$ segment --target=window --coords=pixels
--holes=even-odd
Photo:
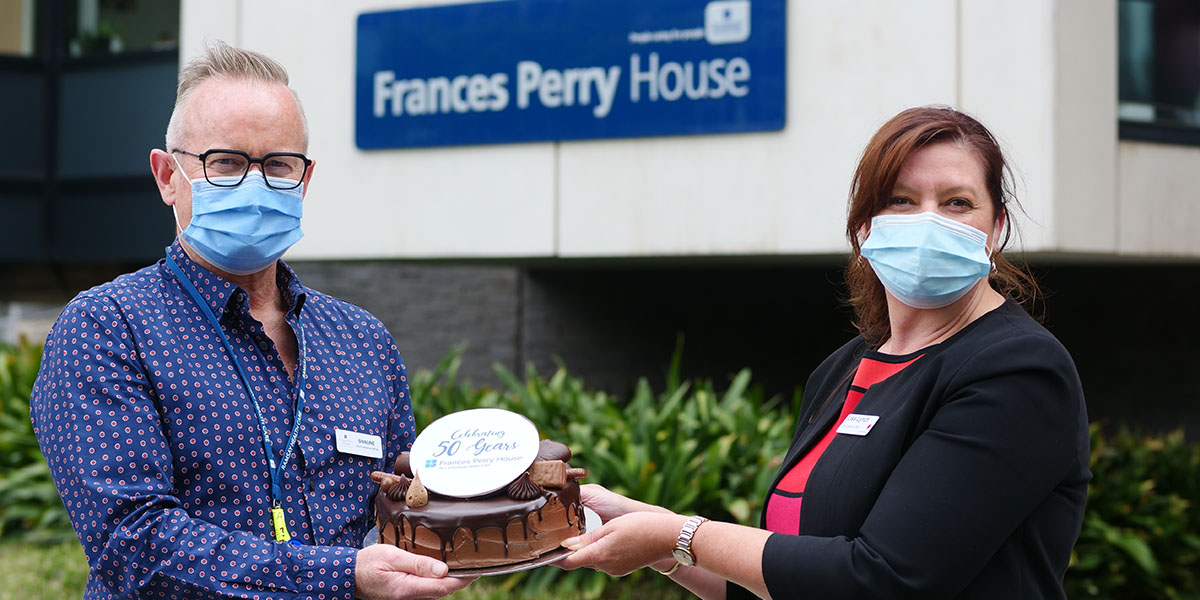
[[[148,149],[160,146],[172,106],[178,70],[179,0],[0,0],[0,131],[8,144],[0,146],[0,272],[5,265],[85,264],[144,260],[161,254],[161,236],[106,236],[102,232],[133,230],[168,232],[173,229],[169,212],[144,210],[158,203],[157,193],[145,170]],[[31,287],[59,285],[63,270],[35,268]],[[72,150],[81,147],[103,148],[103,152],[83,153]]]
[[[1119,95],[1118,109],[1121,137],[1164,142],[1200,144],[1200,0],[1120,0],[1118,17]]]
[[[67,33],[68,55],[74,57],[149,51],[176,50],[180,15],[179,2],[164,2],[160,0],[70,0],[66,2],[67,12],[65,17]]]

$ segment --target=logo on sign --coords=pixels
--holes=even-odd
[[[707,5],[705,9],[705,38],[711,44],[725,44],[746,42],[750,35],[750,0],[715,0]]]

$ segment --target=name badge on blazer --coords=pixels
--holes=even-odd
[[[868,434],[878,420],[879,415],[849,414],[837,430],[836,433],[860,436],[864,436]]]

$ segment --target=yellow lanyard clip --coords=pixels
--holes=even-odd
[[[287,528],[286,524],[284,511],[281,506],[276,505],[271,510],[275,537],[277,541],[283,542],[287,542],[291,540],[291,536]]]

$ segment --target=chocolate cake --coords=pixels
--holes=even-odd
[[[585,529],[578,480],[586,471],[567,467],[572,454],[566,444],[542,439],[536,462],[505,488],[486,496],[466,499],[443,496],[426,490],[410,469],[408,452],[397,458],[392,474],[374,472],[371,477],[381,484],[376,500],[379,541],[397,546],[404,550],[441,559],[452,569],[469,569],[513,564],[535,559],[547,552],[558,549],[562,540],[582,533]]]

